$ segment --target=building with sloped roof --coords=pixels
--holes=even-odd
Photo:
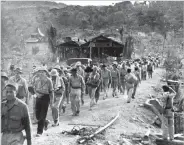
[[[71,40],[71,38],[69,41],[67,37],[67,41],[64,42],[57,45],[58,51],[59,56],[61,60],[67,59],[70,58],[77,58],[82,57],[82,55],[80,44],[81,46],[80,42]]]
[[[124,44],[121,43],[116,41],[111,38],[106,37],[102,35],[100,35],[98,36],[93,38],[87,42],[81,45],[82,51],[83,52],[88,55],[87,56],[87,57],[91,57],[93,60],[93,58],[97,58],[104,59],[102,58],[110,56],[113,57],[121,57],[121,55],[123,52],[124,48]]]
[[[47,51],[48,53],[48,42],[46,37],[42,35],[38,32],[39,33],[32,33],[28,39],[26,41],[26,49],[28,53],[28,55],[42,55],[46,53]]]

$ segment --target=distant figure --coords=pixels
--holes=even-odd
[[[153,70],[153,66],[151,62],[150,61],[147,67],[148,77],[151,78],[152,78]]]
[[[106,91],[108,91],[108,87],[109,87],[112,81],[111,72],[108,68],[107,70],[107,66],[104,64],[103,63],[101,72],[102,84],[102,88],[105,93],[105,96],[103,97],[104,101],[108,96],[108,92]]]
[[[174,117],[173,104],[173,100],[176,95],[176,92],[170,87],[166,85],[164,85],[163,87],[162,85],[163,92],[164,90],[163,97],[163,107],[164,109],[162,115],[162,123],[163,139],[167,140],[169,135],[171,141],[172,140],[174,139]]]
[[[44,62],[43,67],[43,68],[47,69],[47,66]]]
[[[117,64],[118,66],[117,62],[114,62],[112,66],[113,66],[113,69],[111,70],[112,84],[113,91],[112,96],[115,97],[115,96],[118,97],[117,90],[120,83],[120,74],[118,69],[117,68]]]
[[[10,69],[8,73],[8,77],[11,77],[15,75],[15,71],[14,73],[15,69],[15,66],[14,65],[10,65]]]
[[[120,91],[124,96],[125,92],[125,87],[126,89],[125,84],[125,77],[127,73],[126,71],[125,64],[123,63],[121,68],[120,71]]]
[[[98,85],[99,87],[100,79],[100,75],[97,70],[99,69],[95,66],[93,68],[93,72],[89,74],[91,75],[89,77],[86,84],[88,85],[90,99],[91,99],[90,103],[90,107],[89,110],[92,110],[92,108],[97,102],[95,100],[95,93],[97,89]]]

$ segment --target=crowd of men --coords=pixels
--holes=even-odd
[[[33,66],[33,70],[30,74],[28,80],[22,77],[23,72],[21,68],[11,65],[9,72],[1,72],[1,85],[2,107],[2,134],[3,132],[2,141],[3,145],[10,145],[13,141],[23,145],[24,137],[21,131],[26,130],[27,145],[31,145],[31,123],[28,108],[30,97],[33,97],[33,118],[32,122],[38,124],[36,137],[40,137],[43,133],[44,129],[47,129],[49,122],[46,118],[48,113],[49,105],[52,111],[53,122],[52,126],[59,126],[59,116],[64,112],[69,103],[71,106],[72,116],[78,116],[80,113],[80,105],[89,102],[84,102],[84,98],[88,95],[90,99],[89,106],[90,112],[98,102],[100,97],[100,92],[104,92],[103,96],[103,100],[111,97],[117,98],[126,94],[128,95],[127,103],[130,103],[132,99],[135,99],[135,95],[138,87],[141,82],[152,77],[153,71],[159,64],[159,59],[149,57],[145,59],[127,60],[118,63],[116,61],[109,65],[105,64],[95,63],[88,65],[84,65],[78,62],[71,69],[63,66],[57,65],[49,69],[45,66]],[[111,87],[112,89],[112,94],[108,92]]]

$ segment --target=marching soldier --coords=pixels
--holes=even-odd
[[[125,77],[127,72],[126,71],[125,64],[123,63],[121,68],[120,71],[120,92],[123,93],[124,96],[125,90]]]
[[[35,89],[36,97],[36,117],[38,121],[37,134],[36,136],[39,137],[42,135],[44,127],[47,128],[46,122],[46,118],[48,110],[49,105],[50,103],[51,108],[53,107],[54,97],[54,91],[52,82],[50,78],[48,77],[49,75],[48,71],[44,68],[39,68],[37,72],[38,73],[36,78],[33,83],[34,89]]]
[[[112,81],[111,78],[112,80],[111,75],[110,69],[109,71],[104,63],[102,66],[101,74],[102,82],[102,87],[105,93],[105,96],[103,97],[104,101],[108,96],[108,92],[107,94],[108,88],[108,87]]]
[[[77,75],[77,70],[76,68],[72,68],[71,71],[72,74],[70,78],[69,85],[70,99],[71,103],[71,107],[73,115],[71,116],[78,116],[80,112],[80,99],[83,98],[85,91],[85,85],[83,77],[78,74]]]
[[[93,71],[90,75],[87,82],[89,89],[89,95],[91,100],[90,103],[90,109],[88,110],[92,110],[92,107],[96,104],[95,95],[98,85],[99,87],[100,80],[100,76],[98,72],[97,71],[98,67],[97,69],[97,66],[94,66],[93,69]]]
[[[23,135],[22,131],[25,130],[26,133],[27,145],[31,145],[32,144],[31,139],[31,128],[30,117],[27,105],[22,101],[15,97],[18,89],[18,85],[16,83],[10,82],[12,83],[7,83],[6,88],[5,86],[6,92],[6,100],[3,101],[1,107],[1,122],[2,127],[1,131],[2,133],[1,144],[4,145],[12,145],[14,144],[19,145],[23,145],[24,143],[25,138]]]
[[[28,85],[26,79],[25,79],[20,75],[24,72],[22,72],[22,68],[16,68],[15,71],[15,76],[11,77],[10,80],[10,81],[14,81],[13,82],[18,84],[18,88],[17,95],[16,97],[23,100],[26,99],[26,104],[28,104],[29,100],[29,98]]]
[[[117,64],[118,66],[117,62],[114,62],[112,66],[113,66],[113,68],[111,72],[112,80],[112,84],[113,92],[112,96],[115,97],[115,96],[118,97],[117,92],[118,87],[120,83],[120,77],[119,70],[117,68]]]
[[[54,103],[51,109],[52,109],[52,115],[54,122],[55,123],[51,126],[59,126],[59,107],[62,102],[63,97],[65,89],[65,86],[62,78],[59,77],[59,74],[56,69],[52,69],[51,73],[50,73],[53,86],[54,92]]]

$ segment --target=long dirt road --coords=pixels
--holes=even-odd
[[[39,138],[35,137],[36,133],[36,129],[37,125],[33,125],[33,145],[76,145],[76,140],[79,136],[71,136],[60,134],[64,130],[70,130],[75,126],[67,124],[72,123],[76,123],[96,125],[104,125],[110,121],[119,111],[120,113],[120,118],[116,121],[114,125],[106,130],[105,137],[106,140],[116,141],[120,139],[120,136],[124,135],[128,136],[145,134],[148,128],[150,128],[152,133],[154,132],[158,132],[161,130],[152,126],[151,124],[155,115],[151,112],[139,106],[141,104],[145,102],[149,98],[149,94],[153,94],[153,90],[151,86],[156,86],[159,82],[160,76],[164,70],[157,68],[154,72],[152,79],[147,79],[146,81],[142,81],[138,89],[134,100],[132,100],[130,104],[126,103],[127,97],[120,94],[119,98],[115,98],[111,97],[112,90],[109,91],[109,96],[106,100],[102,100],[103,93],[101,93],[100,99],[98,103],[91,112],[89,109],[89,97],[85,95],[85,104],[81,107],[81,111],[79,116],[75,117],[71,116],[71,112],[70,105],[67,106],[66,113],[60,116],[60,127],[49,127],[47,131]],[[52,121],[51,112],[49,107],[48,119]]]

